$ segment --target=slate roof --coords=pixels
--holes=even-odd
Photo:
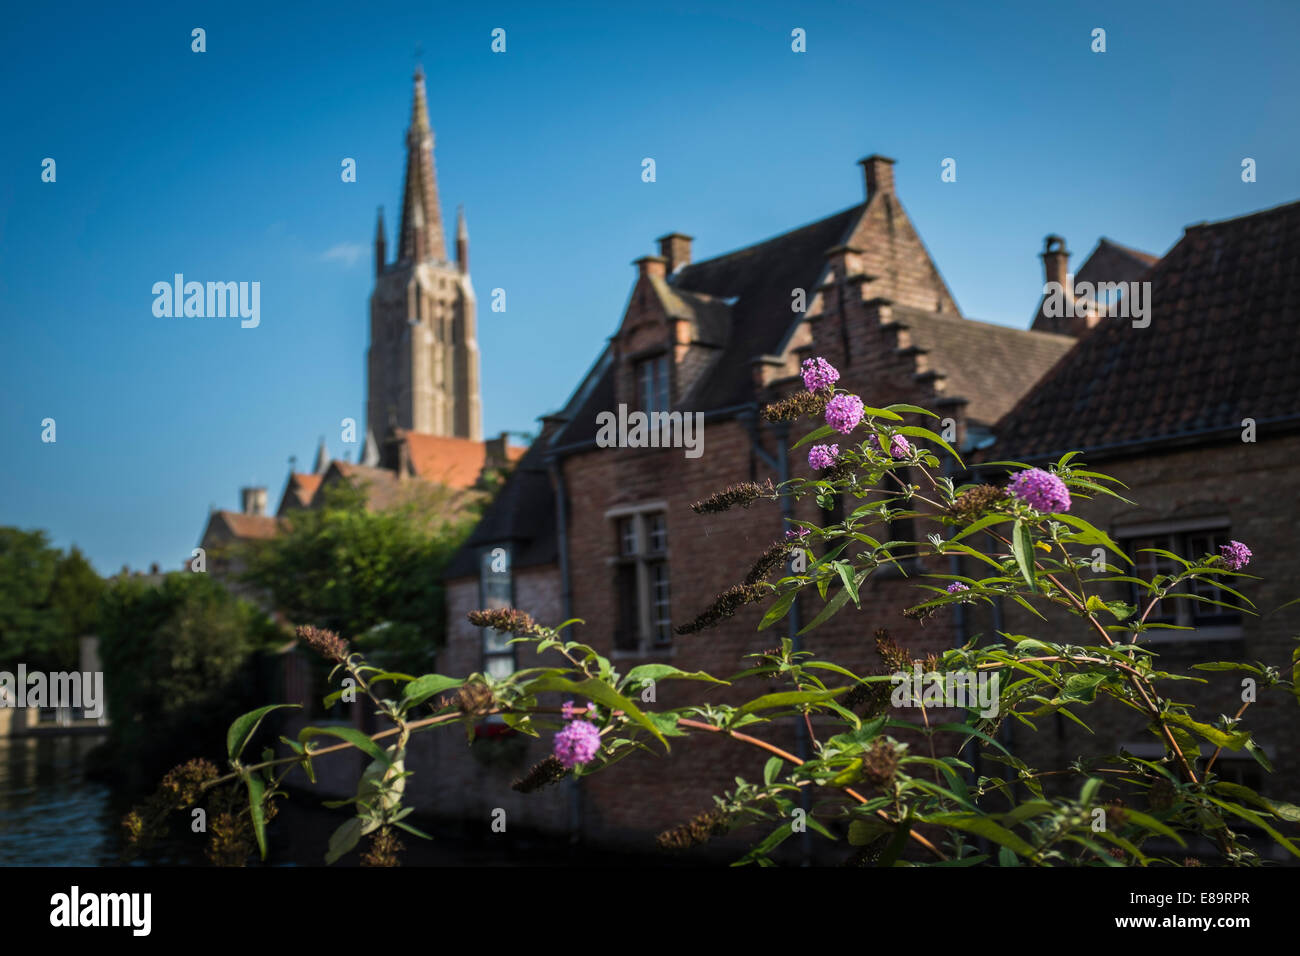
[[[841,244],[865,207],[860,204],[826,218],[740,250],[682,267],[665,283],[655,282],[656,291],[684,316],[700,322],[701,340],[723,346],[691,401],[692,408],[706,413],[755,401],[751,361],[758,356],[777,352],[792,324],[791,289],[802,288],[813,292],[826,264],[826,251]],[[572,412],[571,422],[558,436],[557,445],[574,445],[595,441],[597,412],[616,407],[614,368],[605,366],[581,405]]]
[[[930,367],[943,375],[942,392],[946,397],[966,398],[965,415],[973,425],[991,426],[1013,407],[1022,396],[1076,344],[1076,339],[1063,335],[1025,330],[954,316],[894,307],[891,312],[897,323],[905,328],[912,345],[925,350]]]
[[[993,458],[1053,458],[1069,450],[1100,450],[1120,454],[1148,444],[1195,440],[1219,432],[1239,431],[1244,417],[1263,423],[1300,418],[1300,308],[1300,201],[1234,219],[1188,227],[1180,241],[1145,276],[1152,284],[1148,328],[1134,328],[1131,319],[1104,319],[1055,370],[1028,393],[997,425]]]

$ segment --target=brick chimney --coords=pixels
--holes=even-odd
[[[893,196],[895,190],[893,168],[895,160],[875,153],[859,161],[864,170],[866,193],[866,198],[869,202],[878,192]]]
[[[666,272],[670,275],[691,262],[691,246],[693,237],[681,233],[673,232],[658,238],[660,257],[666,260]]]
[[[643,277],[653,277],[664,278],[666,274],[667,259],[662,256],[645,256],[634,260],[633,264],[638,267],[638,276]]]
[[[267,491],[265,487],[241,487],[242,512],[247,515],[265,515],[267,506]]]
[[[486,439],[484,443],[485,447],[485,456],[484,469],[499,469],[505,467],[508,463],[508,457],[507,453],[509,432],[502,431],[497,438]]]
[[[1044,251],[1041,255],[1044,266],[1044,283],[1057,283],[1063,291],[1065,302],[1070,303],[1074,302],[1072,276],[1068,273],[1070,252],[1066,249],[1064,238],[1054,235],[1048,235],[1045,239]]]

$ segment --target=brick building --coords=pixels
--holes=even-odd
[[[1276,609],[1300,595],[1300,558],[1290,540],[1297,522],[1296,462],[1300,456],[1300,341],[1294,334],[1300,290],[1300,202],[1237,218],[1188,227],[1179,242],[1141,277],[1150,283],[1149,325],[1113,317],[1094,324],[1067,361],[1057,366],[1000,421],[988,459],[1047,463],[1074,449],[1089,466],[1122,479],[1136,508],[1106,497],[1077,498],[1073,511],[1107,532],[1136,559],[1143,578],[1167,571],[1165,560],[1136,549],[1161,548],[1193,559],[1230,540],[1241,540],[1255,552],[1247,571],[1263,580],[1232,582],[1257,605],[1258,617],[1191,600],[1166,600],[1151,619],[1197,629],[1155,631],[1143,640],[1175,671],[1197,661],[1262,661],[1288,675],[1300,619],[1300,608]],[[1270,775],[1245,752],[1224,751],[1214,771],[1288,801],[1300,794],[1300,768],[1296,702],[1288,694],[1262,693],[1243,716],[1277,770]],[[1036,735],[1021,727],[1008,728],[1032,764],[1060,766],[1077,755],[1112,752],[1121,745],[1140,757],[1163,756],[1163,746],[1131,715],[1104,703],[1080,713],[1096,733],[1091,736],[1064,718],[1046,720]],[[1204,706],[1204,719],[1236,714],[1243,702],[1240,672],[1207,672],[1205,685],[1179,684],[1176,696]],[[1002,626],[1013,633],[1039,633],[1045,628],[1011,605]],[[1087,641],[1074,617],[1048,615],[1061,640]],[[1137,600],[1125,585],[1115,585],[1107,599]],[[1197,592],[1214,600],[1233,598],[1206,586]]]
[[[629,300],[614,334],[563,409],[542,419],[543,430],[448,572],[449,644],[438,666],[443,673],[505,672],[537,663],[527,652],[506,646],[504,636],[470,627],[464,613],[477,607],[510,605],[527,610],[545,624],[581,617],[575,636],[613,658],[621,669],[659,661],[724,677],[745,667],[744,656],[776,645],[777,633],[756,631],[763,609],[750,606],[716,629],[680,638],[671,629],[693,618],[718,593],[741,580],[759,553],[784,534],[787,517],[828,522],[810,498],[786,515],[771,501],[720,514],[696,515],[689,505],[733,483],[807,473],[806,450],[789,451],[805,428],[766,424],[758,414],[762,406],[801,388],[798,366],[805,356],[823,355],[841,370],[840,386],[855,391],[869,404],[909,403],[936,410],[958,446],[967,450],[990,442],[994,426],[1077,342],[1070,334],[1014,329],[964,318],[894,191],[893,160],[873,155],[862,161],[866,201],[800,228],[716,258],[693,262],[692,237],[676,232],[660,237],[658,255],[639,257]],[[647,848],[654,833],[712,805],[711,795],[732,785],[733,776],[759,777],[764,759],[749,748],[719,738],[673,738],[673,757],[631,756],[609,772],[523,797],[509,789],[510,780],[550,748],[545,738],[511,766],[485,766],[454,735],[423,735],[413,744],[449,786],[439,790],[437,813],[481,819],[500,806],[515,823]],[[951,646],[966,630],[959,614],[917,625],[900,612],[920,599],[907,579],[882,573],[871,577],[860,613],[845,612],[801,639],[805,649],[863,671],[878,662],[871,635],[882,624],[917,655]],[[703,453],[693,458],[681,448],[600,447],[596,418],[621,408],[703,414]],[[1131,260],[1102,245],[1089,261],[1093,275],[1118,280]],[[705,699],[694,683],[659,686],[658,707]],[[815,593],[800,599],[781,633],[793,635],[820,605]],[[806,747],[796,727],[772,725],[763,734],[791,748]],[[751,682],[745,697],[767,691]],[[927,528],[898,529],[919,538]]]

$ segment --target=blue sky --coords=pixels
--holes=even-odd
[[[97,4],[13,7],[0,37],[0,449],[0,525],[47,529],[58,545],[78,544],[104,574],[126,565],[177,567],[197,542],[210,504],[235,509],[239,485],[265,484],[278,502],[292,454],[306,467],[322,434],[338,456],[340,419],[364,420],[364,360],[375,207],[385,205],[393,249],[416,44],[422,45],[444,218],[466,206],[477,294],[486,433],[534,430],[536,417],[560,405],[618,324],[634,273],[629,261],[654,250],[653,238],[674,229],[694,235],[697,259],[751,243],[862,201],[859,158],[875,151],[897,158],[897,190],[965,315],[1023,327],[1038,301],[1042,236],[1064,234],[1078,264],[1101,236],[1161,254],[1194,222],[1230,217],[1300,198],[1294,44],[1300,13],[1295,3],[914,4],[846,3],[460,4],[322,3],[171,5],[152,13]],[[261,326],[242,330],[237,320],[154,318],[150,286],[179,272],[193,279],[260,281]],[[191,53],[191,28],[207,30],[207,53]],[[506,313],[485,308],[495,287],[507,291]],[[490,52],[492,28],[507,30],[507,53]],[[357,183],[340,181],[342,158],[357,159]],[[41,443],[41,419],[57,420],[57,443]],[[1257,160],[1258,182],[1241,183],[1240,161]],[[939,181],[943,158],[957,159],[957,182]],[[1107,52],[1090,52],[1092,28],[1107,30]],[[807,53],[790,51],[793,28],[807,30]],[[40,182],[43,158],[57,160],[57,182]],[[656,159],[657,182],[641,182],[641,159]]]

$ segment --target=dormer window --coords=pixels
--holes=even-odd
[[[639,410],[647,412],[670,411],[669,367],[667,354],[638,361],[635,365],[635,378]]]

